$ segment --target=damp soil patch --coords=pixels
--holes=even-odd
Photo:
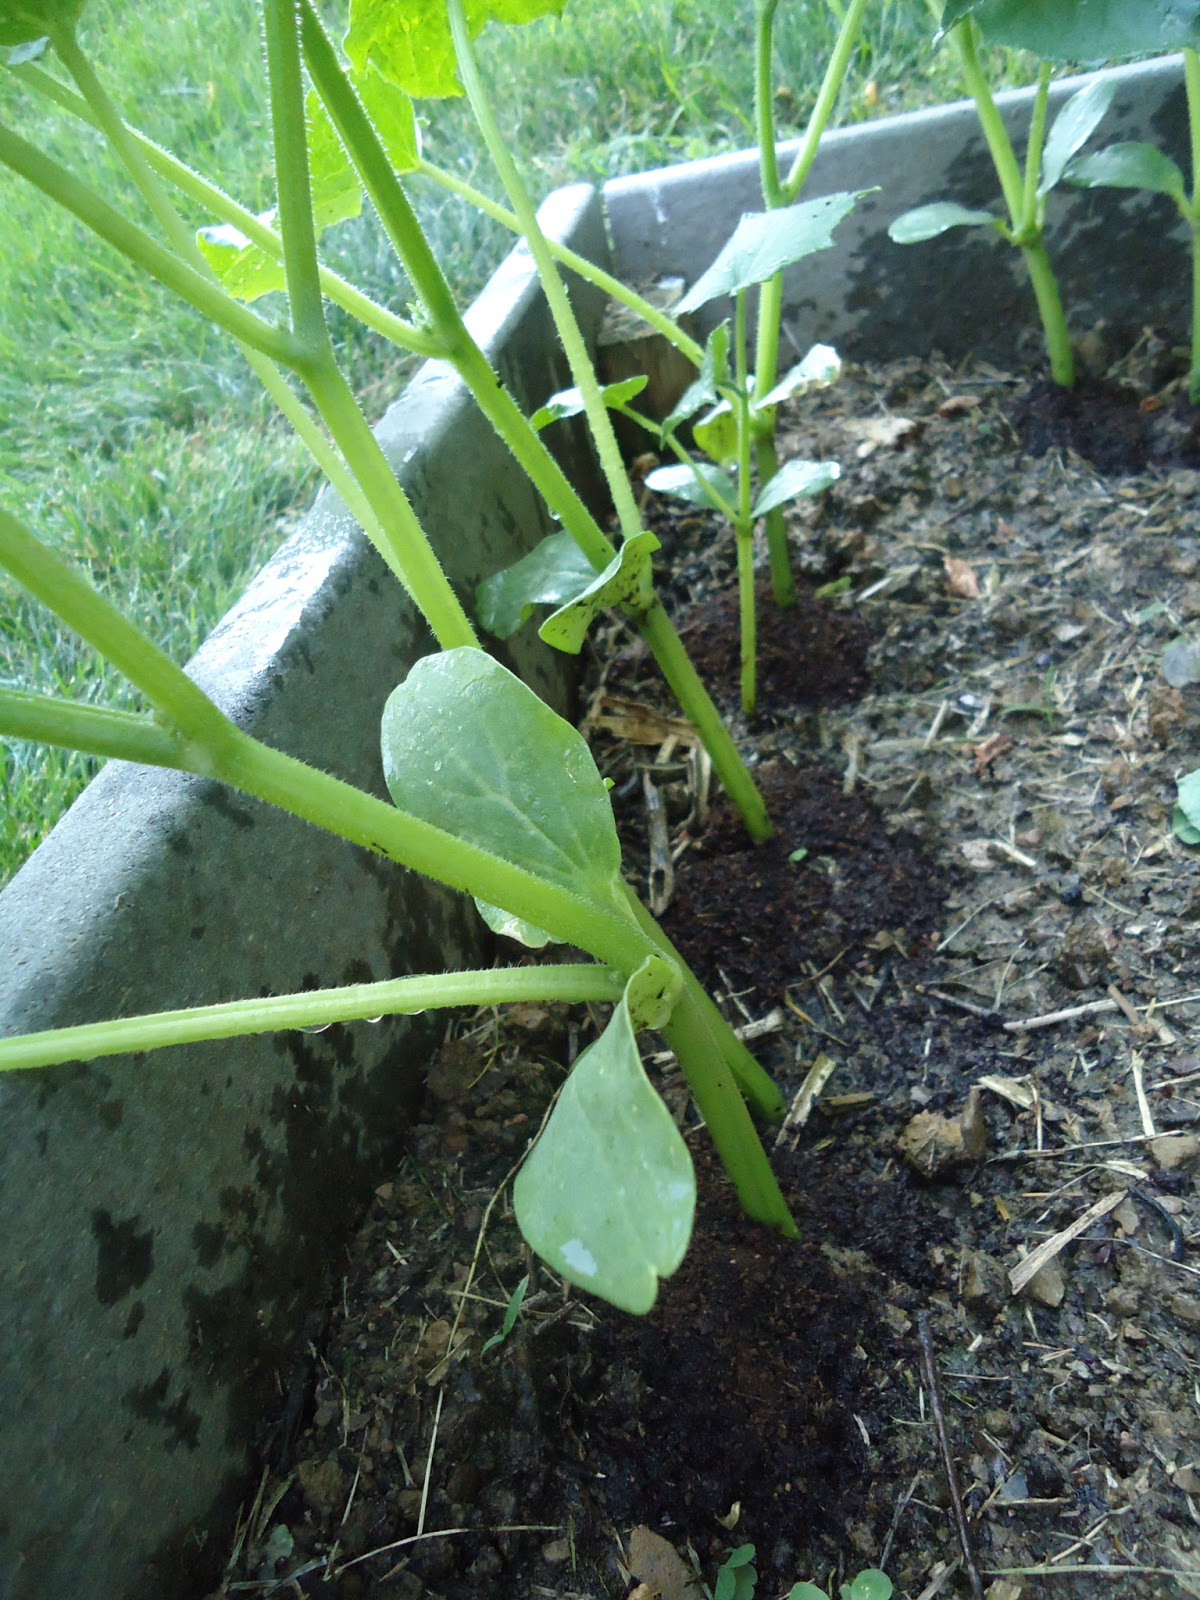
[[[806,590],[798,608],[763,620],[801,656],[798,676],[768,682],[753,720],[737,712],[732,549],[700,516],[668,514],[657,524],[666,589],[682,631],[708,667],[780,822],[775,845],[748,852],[636,638],[613,625],[589,674],[586,726],[613,790],[628,869],[789,1098],[820,1082],[790,1126],[765,1134],[802,1237],[787,1245],[741,1217],[668,1054],[648,1038],[648,1065],[696,1156],[701,1199],[692,1249],[648,1318],[631,1320],[566,1288],[528,1256],[510,1215],[510,1178],[572,1061],[604,1019],[550,1007],[514,1008],[457,1022],[435,1066],[404,1165],[378,1192],[355,1245],[334,1263],[320,1333],[279,1381],[282,1418],[221,1592],[491,1600],[643,1600],[663,1584],[645,1566],[657,1538],[710,1588],[727,1554],[753,1543],[760,1598],[882,1565],[902,1596],[970,1595],[919,1335],[925,1328],[973,1562],[990,1600],[1144,1600],[1200,1594],[1200,1259],[1194,1189],[1200,1158],[1199,867],[1169,829],[1176,777],[1200,756],[1200,698],[1158,676],[1163,648],[1200,619],[1199,473],[1183,463],[1107,477],[1069,447],[1024,454],[1011,421],[1018,381],[996,369],[901,363],[847,377],[790,419],[786,452],[845,464],[832,492],[791,512],[790,533]],[[506,1307],[526,1277],[525,1303],[501,1343]]]

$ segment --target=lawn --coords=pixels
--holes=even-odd
[[[43,537],[69,553],[176,658],[186,660],[312,498],[316,480],[302,448],[276,416],[228,341],[6,171],[0,170],[5,243],[0,258],[0,498]],[[504,127],[518,131],[525,174],[539,194],[567,180],[604,178],[752,143],[751,4],[716,0],[572,0],[562,18],[488,36],[487,68]],[[89,0],[82,36],[107,88],[128,119],[258,211],[274,199],[254,0],[211,0],[201,8]],[[954,95],[950,57],[930,51],[928,12],[911,0],[878,0],[846,83],[839,120],[856,120]],[[0,577],[0,684],[127,704],[122,684],[6,579]],[[13,742],[3,745],[4,796],[0,814],[0,884],[7,880],[78,792],[93,764],[66,753]],[[83,162],[88,178],[145,220],[97,134],[70,122],[8,73],[0,84],[0,118],[62,161]],[[778,109],[783,135],[803,125],[837,27],[837,4],[782,2],[778,24]],[[497,228],[418,185],[417,208],[465,304],[507,247]],[[408,359],[338,312],[333,322],[345,366],[373,421],[403,381]],[[377,299],[403,307],[407,286],[367,215],[329,236],[327,259]],[[493,188],[461,102],[435,103],[424,136],[429,157],[482,187]]]

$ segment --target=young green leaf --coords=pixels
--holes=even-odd
[[[1200,828],[1191,822],[1181,806],[1176,803],[1172,812],[1172,828],[1175,835],[1184,845],[1190,846],[1200,845]]]
[[[414,97],[447,97],[461,94],[445,0],[351,0],[349,29],[343,45],[359,73],[372,61],[384,78]],[[566,0],[467,0],[466,16],[469,35],[474,40],[488,21],[519,25],[545,15],[560,15]]]
[[[948,0],[941,17],[943,31],[970,15],[989,42],[1031,51],[1045,60],[1081,62],[1113,61],[1136,55],[1200,47],[1200,0]]]
[[[694,310],[716,297],[727,296],[772,279],[775,274],[807,256],[832,245],[834,227],[847,216],[864,191],[840,192],[773,211],[745,214],[715,260],[674,309],[678,316]]]
[[[348,73],[350,80],[382,143],[395,172],[401,176],[414,171],[419,167],[421,159],[421,138],[415,108],[409,95],[388,80],[371,66],[364,71]]]
[[[578,388],[573,387],[555,394],[530,417],[531,426],[539,431],[553,422],[582,414],[585,410],[583,396]],[[605,405],[611,408],[625,404],[644,390],[649,382],[646,376],[635,376],[604,386],[600,392]]]
[[[1068,163],[1092,134],[1110,107],[1115,91],[1115,83],[1106,78],[1098,78],[1071,97],[1055,119],[1046,140],[1043,152],[1038,194],[1043,197],[1059,182]]]
[[[753,1600],[757,1581],[757,1571],[751,1564],[755,1555],[755,1545],[745,1544],[731,1552],[719,1570],[713,1592],[713,1600]]]
[[[1196,769],[1177,781],[1177,804],[1174,811],[1173,820],[1174,831],[1186,843],[1200,842],[1200,769]],[[1197,833],[1196,841],[1188,837],[1188,833]]]
[[[841,359],[833,348],[827,345],[817,344],[812,347],[801,361],[792,367],[787,373],[757,404],[757,409],[762,410],[808,392],[829,387],[840,379],[842,371]]]
[[[713,329],[708,338],[700,371],[697,378],[688,388],[661,426],[661,435],[664,440],[682,423],[703,407],[717,402],[721,388],[728,382],[729,372],[728,354],[730,335],[728,323],[724,322]]]
[[[878,1569],[864,1569],[842,1591],[847,1600],[891,1600],[894,1591],[892,1582],[885,1573]]]
[[[631,980],[603,1035],[580,1056],[567,1079],[549,1121],[514,1182],[513,1199],[520,1230],[535,1251],[560,1275],[631,1313],[648,1313],[655,1301],[659,1279],[675,1272],[686,1250],[694,1218],[695,1178],[690,1156],[671,1115],[647,1078],[637,1050],[634,1016],[644,1007],[660,1018],[678,978],[666,961],[652,956]]]
[[[757,518],[765,515],[771,510],[793,499],[819,493],[836,481],[841,475],[841,465],[832,461],[818,462],[794,459],[782,464],[763,488],[753,507],[753,516]]]
[[[388,699],[382,719],[382,748],[386,783],[398,807],[597,905],[626,914],[627,902],[620,880],[620,850],[607,791],[583,738],[511,673],[480,650],[462,647],[422,658]]]
[[[720,468],[728,469],[736,463],[738,455],[738,428],[729,401],[722,401],[693,426],[693,436],[696,444]]]
[[[656,492],[666,494],[689,503],[712,509],[726,509],[736,503],[736,489],[730,477],[711,463],[693,463],[691,467],[681,463],[655,469],[645,477],[646,486]]]
[[[1121,142],[1070,162],[1064,173],[1065,182],[1084,188],[1110,187],[1142,190],[1166,195],[1181,207],[1187,204],[1186,180],[1179,166],[1155,146],[1139,142]]]
[[[827,1592],[810,1582],[802,1582],[794,1585],[788,1595],[786,1600],[829,1600]]]
[[[201,228],[196,235],[197,246],[227,293],[240,300],[252,302],[267,293],[283,291],[286,287],[286,275],[283,262],[269,255],[230,223]],[[266,226],[275,227],[276,211],[272,209],[259,215],[258,220]]]
[[[1001,219],[991,212],[964,207],[956,202],[944,201],[927,204],[910,210],[895,218],[888,228],[888,235],[895,243],[908,244],[927,241],[955,227],[1001,226]]]
[[[559,605],[576,597],[596,579],[597,573],[569,533],[559,532],[544,539],[524,558],[480,583],[476,590],[477,615],[481,626],[498,638],[507,639],[531,617],[536,607],[544,604]]]
[[[529,1284],[529,1275],[527,1274],[520,1279],[509,1300],[503,1320],[500,1332],[490,1337],[481,1348],[481,1354],[485,1354],[505,1341],[511,1333],[519,1315]]]
[[[537,631],[544,642],[565,653],[577,654],[582,647],[587,631],[595,617],[602,611],[624,605],[631,605],[638,610],[645,610],[653,600],[652,569],[652,554],[660,548],[658,539],[650,532],[642,532],[625,541],[611,563],[598,576],[593,572],[587,586],[548,617]]]
[[[539,950],[554,942],[552,935],[532,923],[486,901],[476,896],[475,903],[477,910],[489,928],[499,936],[511,939],[530,949]]]
[[[363,200],[361,184],[323,105],[314,91],[310,91],[305,102],[313,213],[317,237],[329,227],[360,214]]]
[[[361,213],[363,194],[359,179],[318,96],[310,90],[306,103],[314,223],[318,237],[328,228]],[[287,287],[283,263],[260,248],[231,223],[201,228],[196,235],[197,245],[227,292],[246,303]],[[401,173],[413,170],[419,161],[419,137],[412,100],[382,79],[375,70],[369,70],[353,83],[382,139],[394,169]],[[260,214],[258,220],[268,227],[276,227],[275,209]]]
[[[53,20],[73,28],[82,11],[84,0],[0,0],[0,46],[20,46],[39,40],[49,32]]]

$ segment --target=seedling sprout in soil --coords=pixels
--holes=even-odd
[[[1128,0],[1120,6],[1095,8],[1080,0],[945,0],[928,0],[932,13],[940,18],[939,38],[948,37],[957,49],[964,82],[973,100],[1004,197],[1008,217],[944,200],[922,206],[896,217],[888,232],[900,244],[920,243],[959,227],[990,227],[1021,251],[1034,288],[1052,379],[1063,388],[1075,386],[1075,364],[1060,292],[1044,245],[1047,197],[1062,180],[1078,185],[1146,188],[1172,197],[1192,232],[1194,261],[1198,226],[1195,192],[1189,199],[1180,170],[1151,146],[1118,146],[1097,156],[1075,159],[1104,116],[1116,87],[1100,78],[1071,98],[1046,133],[1047,100],[1054,61],[1109,62],[1184,46],[1194,167],[1200,99],[1200,74],[1193,51],[1200,42],[1200,5],[1163,0]],[[979,40],[1029,51],[1041,57],[1023,167],[1018,161],[978,58]],[[1192,400],[1200,396],[1200,376],[1196,354],[1192,358]],[[1193,308],[1200,292],[1193,266]]]
[[[1071,160],[1064,174],[1066,182],[1082,188],[1108,187],[1138,190],[1161,195],[1171,200],[1188,228],[1191,245],[1192,277],[1191,316],[1191,350],[1188,393],[1191,403],[1200,402],[1200,60],[1195,49],[1184,48],[1183,56],[1191,150],[1191,191],[1179,165],[1151,143],[1126,141]]]
[[[431,14],[403,5],[353,8],[345,67],[311,5],[265,0],[263,11],[278,208],[256,218],[133,131],[107,96],[76,36],[79,5],[4,0],[0,36],[25,82],[101,130],[154,217],[157,238],[43,151],[0,125],[0,159],[239,342],[250,364],[429,623],[441,650],[419,662],[388,699],[380,741],[392,806],[268,747],[238,729],[156,646],[9,511],[0,509],[0,565],[123,673],[153,709],[145,713],[116,711],[16,689],[0,689],[0,732],[215,778],[472,896],[491,927],[534,948],[556,940],[587,950],[595,963],[444,974],[129,1018],[0,1041],[0,1069],[14,1070],[188,1042],[449,1006],[551,998],[612,1003],[610,1025],[579,1060],[514,1191],[525,1235],[558,1272],[632,1312],[649,1310],[660,1278],[679,1265],[692,1228],[696,1188],[687,1146],[640,1064],[636,1032],[655,1027],[673,1048],[747,1212],[788,1235],[795,1230],[747,1111],[778,1119],[782,1098],[621,879],[619,846],[605,786],[580,735],[487,655],[336,364],[323,302],[332,297],[408,350],[449,360],[589,563],[586,586],[557,615],[573,649],[598,609],[620,603],[654,652],[754,838],[770,833],[765,807],[650,586],[650,537],[641,530],[599,385],[534,209],[499,138],[473,62],[473,39],[492,15],[488,7]],[[623,546],[616,552],[469,335],[397,176],[419,163],[412,95],[450,94],[461,78],[538,266],[622,524]],[[318,234],[359,208],[367,191],[420,300],[415,316],[393,317],[320,268]],[[183,222],[163,178],[220,219],[197,243]],[[523,21],[560,9],[561,0],[523,0],[503,7],[506,20]],[[284,292],[287,316],[265,318],[248,305],[269,290]],[[71,90],[39,64],[47,42],[75,83]],[[297,379],[313,410],[295,395],[285,374]]]

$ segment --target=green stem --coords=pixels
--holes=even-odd
[[[740,702],[745,715],[752,716],[756,708],[756,614],[752,535],[738,530],[735,539],[739,593],[740,652]]]
[[[764,203],[767,209],[773,209],[780,203],[772,81],[773,27],[779,0],[758,0],[756,11],[755,65],[755,116],[760,168],[760,179]]]
[[[778,1124],[784,1120],[788,1107],[777,1085],[733,1031],[728,1022],[687,966],[683,966],[684,987],[690,994],[694,989],[694,998],[701,1013],[705,1016],[744,1098],[752,1110],[771,1123]]]
[[[373,128],[342,71],[333,47],[311,7],[306,5],[301,16],[302,42],[315,86],[344,143],[416,293],[432,320],[441,355],[453,365],[487,418],[555,514],[598,571],[614,558],[614,549],[539,436],[500,381],[494,369],[466,327],[451,290]]]
[[[1030,121],[1030,128],[1026,150],[1021,215],[1014,222],[1014,231],[1020,236],[1029,228],[1041,229],[1039,198],[1039,183],[1048,109],[1048,98],[1052,72],[1051,64],[1043,61],[1039,69]]]
[[[152,170],[165,179],[206,213],[232,226],[276,261],[283,262],[283,246],[279,234],[214,184],[185,165],[140,132],[125,125],[128,136]],[[326,297],[395,345],[417,356],[438,359],[445,353],[436,336],[385,309],[324,264],[320,269],[321,288]],[[11,70],[31,87],[78,118],[96,127],[101,123],[83,99],[42,69],[28,64]]]
[[[587,346],[549,246],[537,219],[536,210],[501,133],[475,61],[462,0],[446,0],[459,75],[479,129],[530,250],[574,383],[583,398],[585,411],[624,539],[632,538],[641,531],[641,521],[633,491]]]
[[[764,525],[773,598],[777,606],[783,609],[795,604],[796,594],[783,511],[782,507],[775,507],[767,514]],[[755,441],[755,460],[758,482],[763,487],[774,477],[779,465],[773,426],[771,432],[760,434]]]
[[[1029,272],[1037,303],[1054,383],[1066,389],[1073,388],[1076,380],[1074,357],[1056,276],[1051,266],[1043,242],[1022,247],[1022,254]]]
[[[748,1216],[794,1239],[799,1234],[730,1069],[722,1059],[706,1017],[684,997],[676,1006],[668,1023],[660,1030],[679,1062],[718,1155]]]
[[[627,979],[609,967],[574,964],[470,971],[412,977],[162,1012],[0,1039],[0,1073],[208,1041],[298,1029],[320,1029],[334,1024],[453,1007],[556,1001],[606,1003],[619,1002]]]
[[[977,113],[1009,213],[1013,241],[1019,245],[1033,284],[1054,383],[1068,389],[1075,383],[1074,359],[1058,286],[1043,243],[1038,217],[1025,215],[1026,182],[978,59],[975,23],[967,16],[950,31],[956,42],[964,80],[976,106]]]
[[[300,45],[295,0],[266,0],[264,11],[281,232],[294,330],[305,354],[299,370],[309,392],[387,538],[382,555],[426,618],[441,648],[479,645],[474,630],[336,361],[326,325],[319,276],[308,162]]]
[[[97,193],[6,127],[0,124],[0,161],[73,215],[137,266],[235,338],[284,366],[294,368],[301,354],[291,332],[273,327],[229,297],[216,285],[107,204]]]
[[[499,906],[550,934],[556,941],[584,949],[602,963],[632,974],[646,957],[649,946],[624,905],[609,909],[460,838],[234,730],[236,747],[223,752],[213,764],[213,775],[235,788],[435,880]]]
[[[328,360],[305,371],[304,378],[310,396],[348,464],[363,497],[375,513],[366,530],[379,529],[385,540],[377,549],[421,611],[442,648],[479,645],[478,638],[375,435],[363,415],[353,393],[331,354]]]
[[[0,735],[69,748],[104,758],[122,759],[148,765],[178,768],[185,756],[180,741],[149,716],[22,691],[0,688]]]
[[[53,612],[124,675],[191,746],[220,747],[234,731],[232,725],[200,689],[107,599],[98,593],[74,567],[39,542],[16,518],[0,508],[0,564],[31,594]],[[185,757],[189,770],[207,771],[203,763],[193,766],[194,750]]]
[[[821,140],[834,112],[861,30],[862,18],[869,0],[851,0],[841,18],[839,29],[803,139],[783,187],[783,203],[792,205],[800,194],[817,154]]]
[[[778,1123],[786,1115],[786,1104],[776,1085],[740,1040],[669,940],[629,889],[630,908],[649,939],[680,969],[684,988],[667,1025],[660,1029],[677,1058],[722,1161],[749,1216],[795,1238],[795,1227],[747,1109],[746,1100],[767,1119]]]
[[[308,0],[303,1],[301,16],[301,39],[315,86],[343,140],[414,287],[433,321],[447,357],[471,391],[478,405],[562,525],[598,572],[610,563],[616,552],[546,447],[503,385],[466,327],[404,191],[341,68],[331,44]],[[633,620],[712,759],[719,779],[755,839],[768,838],[771,828],[762,799],[662,607],[657,605]],[[586,346],[580,342],[581,358],[599,395]],[[551,268],[553,283],[565,299],[561,283]],[[599,401],[610,434],[607,408]],[[618,475],[628,491],[623,467]],[[569,324],[579,336],[572,314]],[[550,247],[539,229],[541,244]]]
[[[627,308],[684,355],[698,370],[704,359],[704,348],[682,329],[675,320],[604,269],[559,241],[547,237],[548,248],[557,262]],[[519,237],[521,233],[519,221],[513,212],[492,199],[481,190],[443,169],[422,159],[417,170],[448,192],[463,200]]]
[[[1189,400],[1194,404],[1200,401],[1200,56],[1195,49],[1185,48],[1183,54],[1190,138],[1192,188],[1190,202],[1186,215],[1191,236],[1192,256],[1192,307],[1191,362],[1189,378]]]
[[[731,736],[702,683],[660,601],[656,600],[651,608],[639,620],[639,632],[651,650],[667,682],[712,760],[714,769],[753,841],[760,843],[771,837],[774,830],[761,795],[741,757]]]
[[[300,51],[294,0],[264,0],[263,11],[278,206],[289,307],[293,329],[303,351],[304,367],[331,362],[332,352],[320,288],[310,179]]]
[[[1013,147],[978,59],[976,24],[968,16],[950,31],[955,42],[965,84],[975,104],[978,118],[999,180],[1014,232],[1021,227],[1023,206],[1023,178]]]
[[[738,508],[734,523],[739,593],[740,643],[740,689],[742,710],[748,716],[754,713],[756,702],[756,618],[753,540],[750,407],[746,348],[747,292],[742,290],[736,294],[734,340],[736,368],[736,393],[733,403],[737,434],[738,478]]]
[[[853,0],[842,15],[838,34],[800,147],[784,184],[779,184],[774,164],[774,133],[769,116],[758,115],[763,201],[768,210],[795,203],[807,178],[842,89],[868,0]],[[759,402],[776,383],[783,298],[783,274],[778,274],[760,287],[756,344],[754,399]],[[782,508],[775,508],[766,516],[765,529],[773,596],[780,608],[795,602],[795,588]],[[759,484],[764,487],[778,469],[774,410],[754,414],[755,456]],[[758,20],[756,107],[770,102],[770,58],[774,5],[760,9]],[[767,137],[771,140],[771,159],[762,157]]]
[[[82,89],[83,100],[64,91],[71,100],[77,100],[88,120],[102,131],[126,166],[176,254],[203,277],[216,284],[214,273],[198,248],[191,233],[162,186],[141,140],[128,128],[107,95],[71,31],[60,27],[55,33],[54,46]],[[387,557],[389,541],[383,527],[356,481],[271,360],[238,340],[238,348],[272,400],[297,433],[324,474],[375,545]],[[277,241],[282,260],[282,241]]]

